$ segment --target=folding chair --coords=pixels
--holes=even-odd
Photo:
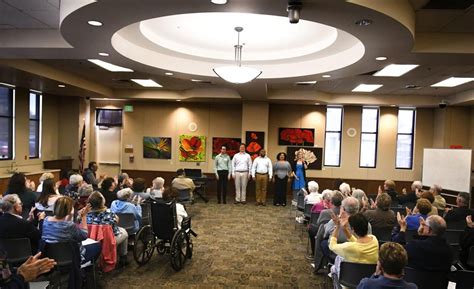
[[[119,218],[118,226],[124,228],[128,233],[130,235],[134,228],[135,224],[135,218],[133,214],[131,213],[118,213],[116,214]]]
[[[455,272],[454,277],[456,284],[456,289],[470,289],[474,288],[474,271],[471,271],[461,270]]]
[[[414,283],[421,289],[425,288],[434,289],[446,289],[448,284],[447,272],[432,272],[417,270],[409,267],[405,267],[404,271],[405,273],[403,280]]]
[[[32,254],[32,250],[30,240],[27,238],[16,238],[12,239],[0,239],[0,245],[7,253],[6,257],[7,261],[12,267],[16,267],[20,265],[28,259]]]
[[[356,288],[360,282],[363,278],[370,277],[375,272],[376,268],[376,264],[366,264],[347,262],[343,261],[340,265],[339,284],[351,288]]]

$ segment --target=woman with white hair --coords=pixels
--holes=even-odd
[[[119,199],[113,201],[110,209],[113,213],[118,214],[130,213],[134,215],[135,218],[134,227],[131,231],[128,232],[129,235],[134,234],[139,230],[141,220],[142,216],[142,209],[140,205],[141,197],[135,197],[131,199],[133,192],[131,188],[125,188],[117,192],[117,198]]]
[[[361,213],[365,212],[368,208],[368,199],[364,191],[360,189],[355,189],[352,193],[352,197],[356,198],[359,202],[359,212]]]
[[[147,189],[146,193],[149,193],[151,198],[156,200],[157,199],[162,199],[163,197],[164,186],[165,180],[161,177],[156,177],[152,182],[152,187]]]
[[[323,210],[326,209],[331,208],[331,199],[333,192],[332,190],[326,189],[322,192],[321,196],[320,201],[316,203],[312,206],[311,212],[314,213],[319,213]]]
[[[345,183],[343,183],[339,186],[339,190],[344,196],[345,197],[351,196],[351,189],[349,185],[350,184],[343,182]]]
[[[305,204],[314,204],[320,202],[321,198],[321,194],[317,191],[319,191],[319,187],[318,183],[314,181],[310,181],[309,183],[308,181],[308,187],[309,193],[306,197],[305,195]]]

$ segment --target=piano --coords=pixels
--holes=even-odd
[[[193,180],[194,184],[195,184],[196,188],[194,192],[206,203],[209,201],[206,196],[207,183],[208,179],[207,176],[202,174],[202,170],[200,169],[184,169],[185,176]]]

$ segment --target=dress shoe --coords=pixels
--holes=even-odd
[[[255,206],[259,206],[260,204],[261,203],[257,202],[256,201]]]
[[[266,206],[266,203],[261,203],[262,206]]]
[[[234,200],[234,204],[239,204],[241,202],[235,201]]]
[[[247,203],[244,201],[242,201],[241,204],[244,205]]]

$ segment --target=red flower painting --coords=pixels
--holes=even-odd
[[[213,158],[220,153],[222,146],[226,146],[227,150],[227,154],[231,157],[232,157],[237,153],[239,152],[239,147],[241,142],[241,138],[228,138],[214,137],[213,140],[213,148],[212,150]]]
[[[291,128],[279,128],[279,145],[297,145],[314,146],[314,129]]]
[[[246,134],[246,152],[249,153],[253,161],[257,156],[258,158],[259,154],[260,150],[264,148],[264,132],[256,132],[252,131],[252,132],[247,131]]]
[[[179,161],[195,161],[200,162],[205,161],[205,136],[194,136],[180,135],[180,146],[179,148],[180,152]]]

